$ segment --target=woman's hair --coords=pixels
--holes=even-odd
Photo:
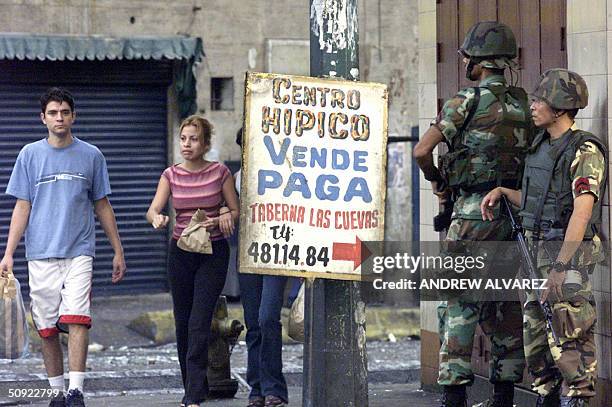
[[[237,131],[236,136],[236,140],[235,140],[237,145],[241,147],[242,147],[243,132],[243,128],[241,128]]]
[[[211,144],[212,128],[213,130],[212,124],[208,120],[201,116],[197,115],[191,115],[182,121],[179,131],[179,137],[183,129],[187,126],[194,126],[202,143],[206,146],[210,146]]]

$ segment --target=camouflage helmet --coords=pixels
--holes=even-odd
[[[563,110],[582,109],[588,105],[588,91],[586,83],[582,77],[576,73],[563,68],[554,68],[546,71],[541,77],[539,83],[531,96],[538,99],[543,100],[551,107],[558,110]]]
[[[511,29],[507,26],[501,23],[494,21],[487,21],[477,23],[471,27],[465,37],[464,41],[459,50],[460,53],[487,68],[497,68],[502,69],[513,65],[511,60],[517,57],[517,46],[515,37]]]
[[[492,58],[476,61],[475,62],[485,68],[498,69],[503,69],[511,67],[516,68],[519,66],[513,60],[507,57],[500,57],[498,58]]]

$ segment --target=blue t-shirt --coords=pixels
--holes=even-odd
[[[45,139],[24,146],[19,154],[6,190],[7,194],[31,203],[31,210],[25,235],[26,251],[26,260],[33,260],[51,258],[70,258],[82,255],[95,256],[95,225],[93,202],[103,198],[111,193],[105,158],[97,147],[73,137],[73,142],[64,148],[55,148]]]

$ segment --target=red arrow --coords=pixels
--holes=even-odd
[[[362,250],[362,243],[360,239],[356,236],[355,244],[350,243],[334,242],[332,249],[332,260],[350,261],[354,261],[354,270],[358,268],[361,264],[363,260],[367,259],[371,254],[367,247],[368,246],[363,245],[363,253]]]

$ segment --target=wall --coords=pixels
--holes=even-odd
[[[389,136],[411,136],[411,126],[418,126],[417,105],[417,85],[416,81],[418,65],[417,38],[416,24],[417,20],[417,1],[386,0],[370,1],[361,0],[359,4],[361,26],[363,31],[360,35],[360,52],[362,80],[387,84],[389,88]],[[386,228],[385,235],[387,240],[400,241],[410,240],[412,219],[411,190],[411,144],[406,142],[388,144],[388,171],[387,175],[388,187],[386,202]],[[400,303],[410,300],[405,293],[389,290],[385,294],[387,302]]]
[[[580,74],[586,80],[589,91],[589,106],[580,112],[576,121],[578,127],[600,136],[609,149],[612,138],[610,122],[612,115],[608,101],[608,96],[612,90],[612,0],[569,0],[567,4],[568,24],[568,68]],[[596,343],[597,347],[600,405],[612,405],[612,345],[612,322],[610,253],[608,253],[608,264],[597,268],[592,277],[592,281],[597,307]],[[609,219],[610,209],[609,203],[610,183],[608,179],[608,188],[604,201],[604,232],[609,243],[612,231]]]
[[[419,55],[418,68],[418,99],[419,131],[421,136],[429,127],[431,120],[437,115],[437,78],[436,55],[436,0],[419,0],[418,17],[418,51]],[[426,345],[421,347],[421,382],[427,384],[436,383],[438,370],[439,345],[438,334],[438,325],[436,311],[437,302],[431,301],[422,301],[420,305],[421,315],[421,343]],[[420,241],[435,241],[439,239],[439,234],[433,231],[433,218],[437,211],[438,206],[437,199],[432,193],[431,184],[423,178],[422,172],[420,172]]]

